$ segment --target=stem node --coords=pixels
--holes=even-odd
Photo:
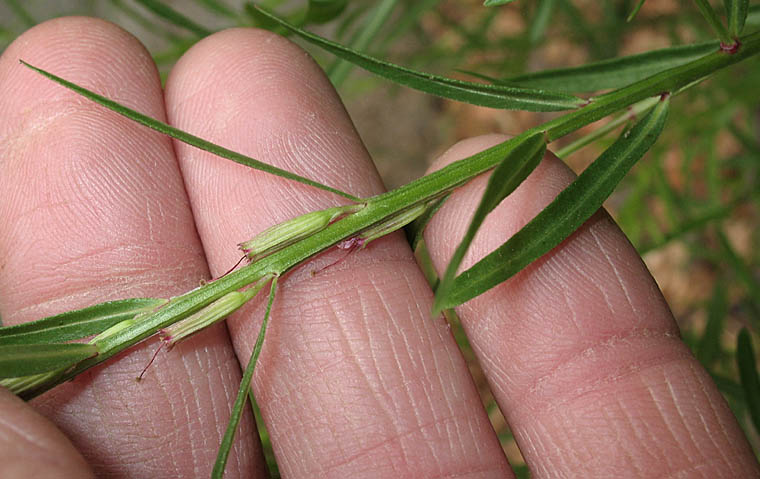
[[[742,44],[738,39],[734,39],[733,43],[729,44],[721,42],[720,45],[720,51],[727,54],[732,55],[737,53],[740,49]]]

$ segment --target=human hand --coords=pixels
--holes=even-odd
[[[150,57],[132,36],[100,20],[69,18],[38,25],[9,46],[0,62],[0,316],[11,325],[110,299],[173,296],[223,272],[239,258],[234,245],[269,226],[308,211],[335,205],[335,196],[237,165],[163,137],[78,97],[18,64],[20,58],[216,143],[363,197],[380,192],[383,187],[337,96],[316,65],[301,50],[274,34],[250,30],[225,31],[200,41],[176,64],[163,93]],[[621,232],[604,213],[597,214],[565,242],[511,280],[459,308],[460,316],[494,393],[535,477],[705,476],[750,477],[759,473],[753,453],[716,387],[679,338],[677,328],[652,278]],[[443,319],[429,319],[432,295],[400,234],[393,234],[314,276],[311,272],[345,255],[340,251],[326,252],[282,279],[253,386],[283,474],[288,477],[507,476],[511,473],[463,360]],[[223,325],[217,325],[161,355],[140,384],[134,379],[157,348],[153,339],[31,402],[35,409],[54,423],[65,435],[7,392],[0,393],[0,474],[83,477],[89,466],[99,476],[152,477],[204,477],[211,469],[240,378],[240,362],[247,362],[262,316],[262,301],[255,300]],[[573,177],[557,158],[549,155],[532,176],[489,217],[465,264],[499,245],[551,200]],[[439,271],[462,235],[484,184],[482,177],[454,194],[430,224],[425,237]],[[251,414],[245,415],[228,465],[227,477],[264,475],[265,469]],[[490,146],[498,138],[482,137],[460,143],[442,156],[439,166]]]

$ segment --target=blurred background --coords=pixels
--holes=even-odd
[[[760,220],[760,59],[754,58],[723,71],[675,99],[664,135],[624,181],[605,205],[646,261],[666,297],[688,344],[714,377],[756,449],[759,445],[760,404],[752,404],[737,367],[737,332],[744,326],[755,339],[760,321],[760,257],[757,225]],[[519,0],[501,7],[485,8],[480,0],[315,0],[283,1],[271,0],[258,3],[306,29],[373,56],[417,70],[473,81],[508,77],[539,70],[572,66],[673,46],[712,40],[711,29],[690,0],[648,0],[633,21],[626,21],[637,0]],[[308,45],[304,45],[330,75],[389,189],[421,176],[432,160],[460,139],[493,132],[515,134],[557,116],[553,114],[496,110],[437,98],[384,81]],[[235,26],[275,27],[237,0],[189,0],[162,2],[143,0],[70,0],[66,1],[0,0],[0,52],[24,30],[46,19],[66,15],[91,15],[111,20],[137,36],[151,51],[164,78],[181,54],[201,38],[217,30]],[[549,146],[579,173],[615,139],[625,125],[571,153],[563,149],[607,123],[605,119]],[[463,335],[457,334],[504,446],[520,475],[528,474]],[[760,29],[760,4],[751,1],[745,33]],[[720,13],[724,2],[711,2]]]

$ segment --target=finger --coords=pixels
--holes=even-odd
[[[563,243],[510,280],[458,308],[466,332],[530,468],[537,477],[617,477],[622,474],[640,477],[669,477],[694,474],[703,477],[751,477],[759,473],[750,449],[732,414],[711,380],[679,338],[679,331],[660,292],[637,253],[611,219],[602,210]],[[487,218],[464,262],[463,269],[500,245],[550,202],[557,193],[574,179],[572,173],[555,157],[549,153],[533,174]],[[428,227],[425,238],[437,268],[442,270],[465,230],[487,180],[482,177],[453,194]],[[456,145],[436,164],[437,168],[504,140],[493,136],[473,139]]]
[[[50,477],[80,479],[94,476],[84,459],[64,435],[52,424],[15,396],[3,388],[0,388],[0,477],[6,478],[37,477]]]
[[[288,274],[281,282],[253,388],[271,436],[281,472],[289,477],[386,477],[391,473],[424,476],[508,473],[508,467],[450,332],[441,320],[430,320],[431,293],[400,235],[394,235],[348,257],[343,262],[314,275],[310,273],[344,256],[335,250]],[[167,83],[168,116],[179,127],[266,162],[361,196],[381,192],[382,185],[336,94],[320,70],[303,51],[274,34],[250,30],[232,30],[212,36],[194,46],[176,66]],[[215,158],[209,154],[177,144],[177,148],[199,230],[213,273],[223,272],[238,259],[234,244],[280,221],[341,202],[339,197]],[[247,362],[263,311],[252,307],[228,323],[241,361]]]
[[[131,297],[169,297],[195,287],[208,273],[170,141],[80,98],[18,64],[20,58],[100,92],[159,119],[165,116],[160,82],[150,56],[133,37],[113,25],[97,20],[70,18],[43,23],[26,33],[6,50],[0,64],[0,234],[0,313],[6,323],[18,323],[112,299]],[[192,477],[210,472],[240,374],[224,328],[219,328],[162,356],[140,384],[134,380],[155,351],[156,342],[137,348],[34,401],[34,406],[64,430],[98,474],[137,477]],[[249,436],[237,446],[231,469],[248,473],[259,458]],[[252,432],[250,416],[245,423],[246,432]]]

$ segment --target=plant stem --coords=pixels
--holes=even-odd
[[[176,298],[144,319],[108,338],[101,344],[101,353],[96,357],[82,361],[69,371],[53,381],[25,394],[27,398],[33,397],[109,358],[175,322],[186,317],[226,294],[244,287],[269,274],[281,275],[334,245],[415,206],[439,198],[478,175],[496,166],[514,146],[529,136],[543,131],[551,141],[647,98],[677,90],[724,68],[760,52],[760,31],[741,38],[741,47],[734,54],[719,50],[689,63],[662,72],[628,86],[590,100],[586,106],[534,128],[504,142],[389,192],[363,200],[366,207],[331,224],[326,228],[236,271]]]

